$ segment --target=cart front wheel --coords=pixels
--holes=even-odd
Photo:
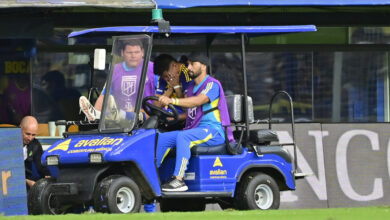
[[[100,182],[97,187],[94,200],[95,205],[94,208],[98,211],[112,213],[124,213],[139,212],[141,205],[141,197],[139,188],[133,180],[128,177],[124,176],[115,175],[107,177]]]
[[[28,197],[28,205],[29,213],[34,215],[43,214],[50,214],[54,215],[61,214],[65,214],[67,208],[62,206],[57,199],[57,196],[53,195],[50,189],[50,184],[56,182],[52,179],[47,178],[43,178],[36,182],[29,192]]]

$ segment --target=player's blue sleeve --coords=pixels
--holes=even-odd
[[[165,87],[162,82],[163,79],[159,76],[156,76],[158,77],[154,80],[156,80],[156,84],[155,89],[156,87],[155,94],[163,95],[165,91]]]
[[[182,90],[184,94],[187,94],[188,88],[190,84],[192,81],[192,80],[188,73],[188,68],[186,66],[182,65],[181,67],[181,71],[180,80],[182,86]]]
[[[219,93],[220,89],[218,84],[213,82],[209,82],[206,86],[202,91],[201,94],[204,94],[209,97],[210,101],[211,102],[212,102],[218,98],[219,98]]]
[[[182,85],[182,90],[184,94],[187,94],[188,88],[191,82],[191,81],[187,82],[183,82]]]
[[[154,84],[155,88],[156,90],[158,88],[159,82],[158,83],[159,79],[159,76],[158,75],[154,75],[154,79],[155,85]]]

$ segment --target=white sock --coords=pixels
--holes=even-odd
[[[100,119],[101,115],[101,111],[95,109],[95,113],[96,119]]]

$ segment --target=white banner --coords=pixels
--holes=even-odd
[[[350,207],[376,205],[390,205],[390,159],[390,124],[298,124],[296,127],[298,167],[299,171],[306,173],[312,173],[313,175],[297,181],[297,189],[293,192],[283,192],[281,199],[281,208],[305,208]],[[277,132],[281,143],[287,143],[292,141],[291,129],[289,125],[278,125],[273,127]],[[292,154],[292,147],[287,147]]]

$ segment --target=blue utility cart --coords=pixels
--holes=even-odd
[[[113,213],[123,213],[138,212],[142,204],[159,201],[161,211],[203,211],[207,202],[218,202],[222,208],[251,209],[278,209],[280,202],[280,191],[295,190],[295,180],[303,176],[296,172],[296,160],[279,144],[276,133],[271,130],[272,114],[268,121],[270,129],[249,130],[249,125],[260,122],[254,119],[252,102],[247,93],[245,58],[245,40],[247,36],[254,36],[297,32],[316,31],[315,26],[308,25],[300,26],[259,26],[195,27],[173,26],[165,29],[157,26],[137,27],[114,27],[91,29],[72,33],[69,37],[87,37],[91,35],[113,35],[112,60],[110,67],[116,66],[120,59],[119,45],[126,40],[137,40],[143,43],[145,53],[141,78],[138,86],[127,88],[129,93],[136,94],[134,109],[134,116],[118,121],[112,119],[110,93],[106,92],[103,105],[102,116],[96,123],[96,129],[74,133],[66,133],[63,139],[56,142],[42,156],[43,165],[58,167],[59,173],[57,177],[38,181],[29,194],[29,211],[33,214],[59,214],[68,212],[78,207],[93,207],[95,211]],[[184,179],[189,188],[188,192],[161,192],[161,183],[169,179],[175,164],[174,157],[167,157],[162,166],[158,169],[156,165],[156,144],[160,133],[165,131],[159,127],[166,121],[167,117],[176,117],[175,113],[166,113],[152,104],[153,96],[142,99],[148,66],[152,50],[154,38],[171,39],[190,35],[217,36],[233,36],[240,40],[243,68],[244,93],[227,96],[229,112],[234,130],[236,142],[212,147],[193,147],[191,159]],[[138,116],[141,108],[146,109],[150,116],[144,123],[138,123]],[[105,86],[107,92],[115,86],[112,67]],[[291,107],[292,126],[294,131],[293,109]],[[286,92],[279,92],[287,96],[292,107],[292,101]],[[67,122],[68,125],[77,122]]]

